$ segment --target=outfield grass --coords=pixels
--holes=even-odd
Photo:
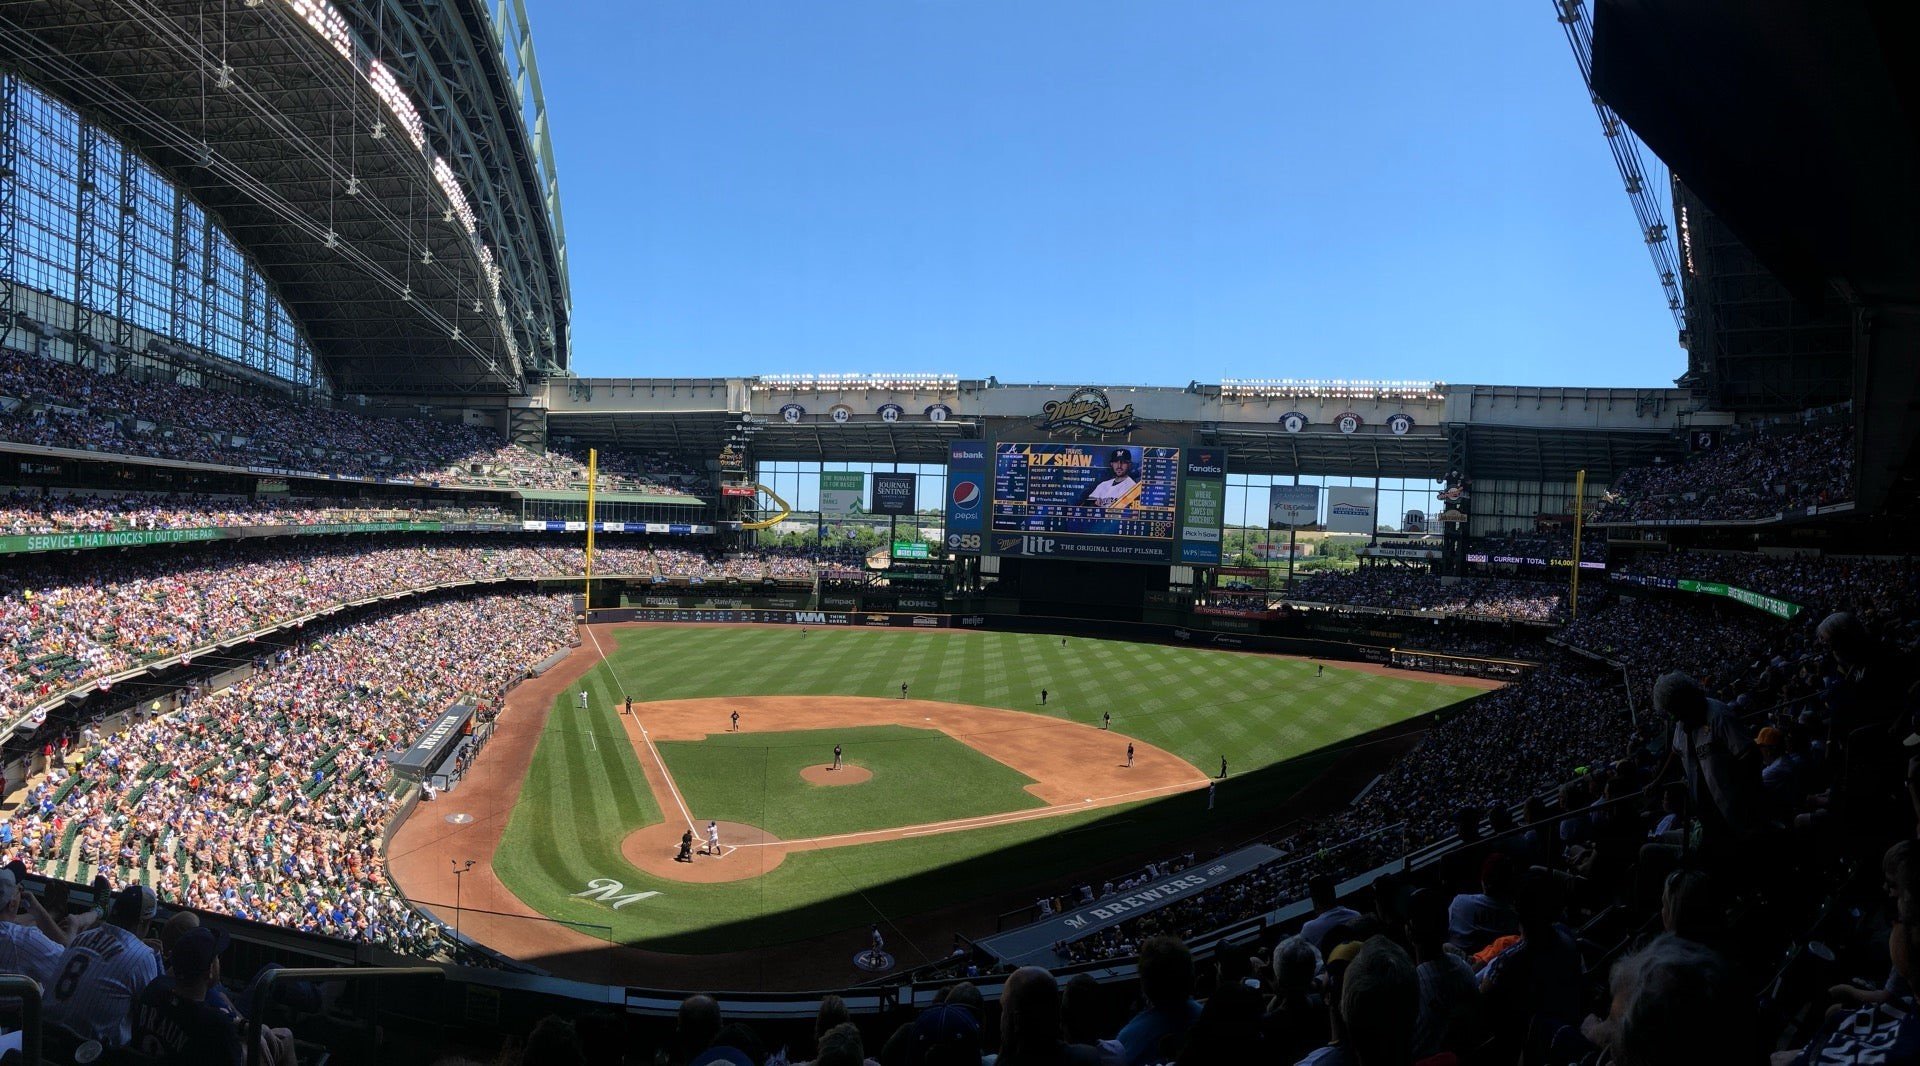
[[[967,745],[935,730],[890,726],[808,731],[719,733],[700,741],[661,742],[656,745],[696,821],[710,819],[748,823],[786,840],[938,822],[1043,806],[1044,802],[1024,788],[1035,781]],[[845,747],[847,763],[871,771],[872,780],[852,786],[820,786],[802,780],[802,768],[829,764],[835,743]]]
[[[1188,648],[1003,633],[869,632],[714,626],[624,630],[584,681],[593,705],[582,711],[569,693],[558,698],[493,865],[504,883],[532,907],[555,918],[612,927],[615,939],[670,951],[713,952],[792,941],[1011,888],[1054,883],[1109,856],[1142,848],[1179,845],[1204,820],[1259,815],[1276,824],[1285,820],[1281,802],[1332,762],[1320,748],[1474,695],[1473,690],[1328,666],[1322,678],[1308,662]],[[626,863],[619,846],[632,829],[662,820],[615,709],[625,694],[639,700],[772,694],[897,696],[903,679],[914,697],[1040,713],[1092,724],[1111,709],[1115,728],[1166,749],[1211,773],[1226,754],[1236,777],[1220,789],[1217,812],[1206,812],[1204,794],[964,832],[797,853],[764,878],[701,886],[652,877]],[[711,801],[760,805],[761,816],[734,818],[789,836],[766,822],[843,791],[857,800],[868,786],[811,789],[790,803],[752,797],[758,786],[682,767],[682,760],[751,758],[752,732],[693,744],[660,744],[683,791],[730,787],[740,795]],[[621,909],[572,896],[602,876],[659,895]],[[872,818],[828,831],[927,821],[876,803]],[[809,740],[795,756],[815,760],[819,749]],[[747,742],[731,755],[715,741]],[[1050,690],[1046,708],[1037,703],[1041,686]]]
[[[1223,754],[1233,770],[1258,768],[1471,696],[1474,691],[1440,683],[1381,676],[1330,664],[1319,678],[1312,662],[1241,653],[1091,639],[1013,633],[831,630],[762,626],[694,626],[618,631],[619,651],[608,648],[621,683],[636,700],[742,695],[807,694],[895,697],[904,680],[912,697],[1040,713],[1094,725],[1110,710],[1114,728],[1172,752],[1204,771],[1215,771]],[[1050,690],[1046,707],[1038,702],[1041,688]]]

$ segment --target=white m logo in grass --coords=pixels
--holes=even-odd
[[[658,891],[647,891],[621,895],[625,885],[616,880],[605,878],[597,878],[590,881],[587,890],[572,895],[576,898],[584,897],[611,903],[613,909],[619,909],[630,903],[659,895]]]

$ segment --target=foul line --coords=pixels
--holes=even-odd
[[[690,831],[698,829],[670,773],[643,723],[634,715],[634,723],[639,730],[675,803],[678,807]],[[584,626],[602,662],[607,664],[610,675],[620,690],[622,699],[628,699],[629,695],[616,670],[598,641],[590,622]]]

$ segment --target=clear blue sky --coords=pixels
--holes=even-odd
[[[1324,376],[1607,386],[1668,384],[1684,367],[1670,316],[1550,2],[1315,4],[1274,0],[531,0],[529,8],[554,134],[570,245],[576,370],[586,376],[908,371],[1027,381],[1179,384],[1233,377]]]

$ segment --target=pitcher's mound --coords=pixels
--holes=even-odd
[[[667,823],[644,827],[628,835],[622,843],[623,856],[640,870],[659,877],[695,883],[713,883],[741,880],[764,875],[782,862],[786,849],[777,838],[751,824],[719,822],[720,851],[716,854],[708,854],[704,823],[698,824],[692,849],[691,862],[678,861],[682,838],[688,827],[683,823]]]
[[[837,786],[863,783],[871,779],[872,773],[864,767],[843,763],[839,769],[818,765],[810,765],[802,769],[801,776],[807,783],[823,786]]]

